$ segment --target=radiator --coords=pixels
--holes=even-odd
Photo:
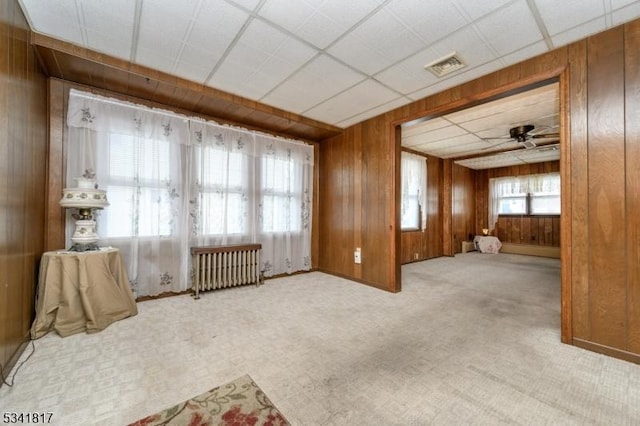
[[[194,292],[195,299],[199,299],[199,292],[249,284],[260,285],[262,277],[260,270],[260,256],[261,244],[243,244],[241,245],[211,246],[203,247],[191,247],[193,269],[192,278],[192,288]]]

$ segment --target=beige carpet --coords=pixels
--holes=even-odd
[[[214,388],[209,391],[157,413],[150,415],[130,424],[129,426],[232,426],[238,425],[267,426],[288,426],[288,422],[249,376],[245,375],[231,382]]]
[[[394,295],[319,272],[266,281],[262,287],[251,286],[204,294],[199,301],[183,296],[138,303],[139,315],[117,322],[102,332],[61,338],[52,333],[35,342],[36,352],[19,372],[14,388],[0,388],[0,411],[53,412],[52,425],[122,425],[164,409],[248,373],[292,425],[573,424],[640,425],[640,366],[560,343],[560,261],[507,254],[487,255],[475,252],[403,266],[403,292]]]

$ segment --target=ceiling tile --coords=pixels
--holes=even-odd
[[[428,48],[421,51],[407,59],[375,75],[375,78],[388,86],[401,93],[408,94],[440,81],[435,75],[424,68],[425,64],[438,57],[438,53],[431,48]]]
[[[474,20],[478,19],[494,11],[513,0],[488,0],[476,1],[454,0],[454,4],[465,14],[471,19]]]
[[[616,26],[629,21],[636,17],[640,16],[640,1],[634,0],[628,0],[624,3],[631,3],[623,7],[617,8],[614,7],[612,14],[612,26]],[[612,0],[612,4],[620,3]]]
[[[241,38],[217,70],[208,84],[214,87],[224,87],[229,91],[253,99],[260,99],[271,90],[313,57],[317,52],[306,45],[290,37],[273,27],[257,20],[253,20]]]
[[[369,74],[374,74],[407,57],[424,48],[424,43],[411,31],[387,10],[384,8],[328,49],[328,52],[346,63],[350,63],[359,70]]]
[[[573,42],[603,30],[606,28],[606,21],[604,15],[589,22],[579,25],[568,30],[555,35],[551,37],[554,47],[558,47],[569,44]]]
[[[212,52],[220,58],[223,54],[247,20],[250,16],[246,12],[221,0],[204,2],[194,23],[190,34],[188,38],[185,42],[195,47]]]
[[[346,89],[365,79],[365,76],[354,71],[326,55],[319,55],[302,69],[261,100],[268,104],[277,106],[297,113],[301,113],[311,108]]]
[[[516,51],[510,54],[506,55],[501,58],[505,66],[509,66],[520,62],[544,53],[548,51],[546,43],[542,40],[527,46],[523,47]]]
[[[519,0],[506,7],[497,10],[484,18],[479,20],[475,24],[485,38],[500,55],[506,55],[543,39],[542,35],[530,10],[525,0]]]
[[[339,127],[345,128],[349,126],[354,125],[368,119],[372,118],[389,111],[407,104],[411,101],[405,97],[400,97],[379,106],[370,110],[364,112],[351,117],[348,119],[334,124]]]
[[[374,1],[362,0],[345,2],[341,0],[318,1],[301,0],[293,2],[289,0],[268,0],[260,10],[260,15],[269,20],[281,26],[306,41],[321,49],[325,48],[376,8],[381,1]]]
[[[179,49],[179,43],[177,41],[172,45],[166,44],[162,45],[167,48],[159,49],[156,47],[148,47],[138,46],[136,57],[138,63],[151,68],[168,73],[174,73],[174,65],[175,57]],[[169,57],[158,54],[158,51],[165,52],[173,54],[173,57]]]
[[[424,7],[424,0],[392,0],[387,7],[387,10],[393,14],[423,40],[425,43],[430,44],[454,32],[465,25],[469,23],[456,7],[452,7],[448,2],[438,1],[429,2],[429,7]]]
[[[640,1],[634,0],[628,6],[622,7],[613,11],[611,25],[616,26],[632,20],[636,17],[640,15]],[[613,0],[612,3],[616,3]]]
[[[604,15],[605,12],[603,0],[563,0],[562,7],[558,7],[558,0],[535,0],[535,3],[550,35],[553,36],[579,25],[583,23]]]
[[[260,2],[260,0],[228,0],[229,2],[239,6],[245,9],[250,11],[254,11]]]
[[[62,0],[54,2],[44,2],[41,0],[21,0],[27,15],[34,28],[39,32],[55,36],[57,38],[77,44],[81,46],[85,46],[80,23],[78,17],[75,0]]]
[[[368,79],[345,91],[308,111],[306,115],[312,118],[332,124],[338,123],[346,118],[350,118],[359,114],[366,114],[368,111],[392,101],[398,98],[397,94],[371,79]]]

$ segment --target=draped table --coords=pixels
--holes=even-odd
[[[502,245],[500,241],[497,237],[493,236],[475,236],[474,241],[474,245],[477,250],[482,253],[494,253],[492,254],[498,253]]]
[[[62,337],[81,332],[94,333],[102,330],[114,322],[137,314],[137,307],[130,285],[125,265],[118,249],[103,248],[97,251],[81,252],[53,251],[44,253],[41,260],[36,306],[36,317],[31,328],[31,338],[37,339],[53,329]]]

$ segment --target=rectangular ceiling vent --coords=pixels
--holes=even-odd
[[[425,68],[432,72],[436,77],[442,77],[466,66],[463,60],[458,56],[456,52],[452,52],[452,53],[444,57],[425,65]]]

